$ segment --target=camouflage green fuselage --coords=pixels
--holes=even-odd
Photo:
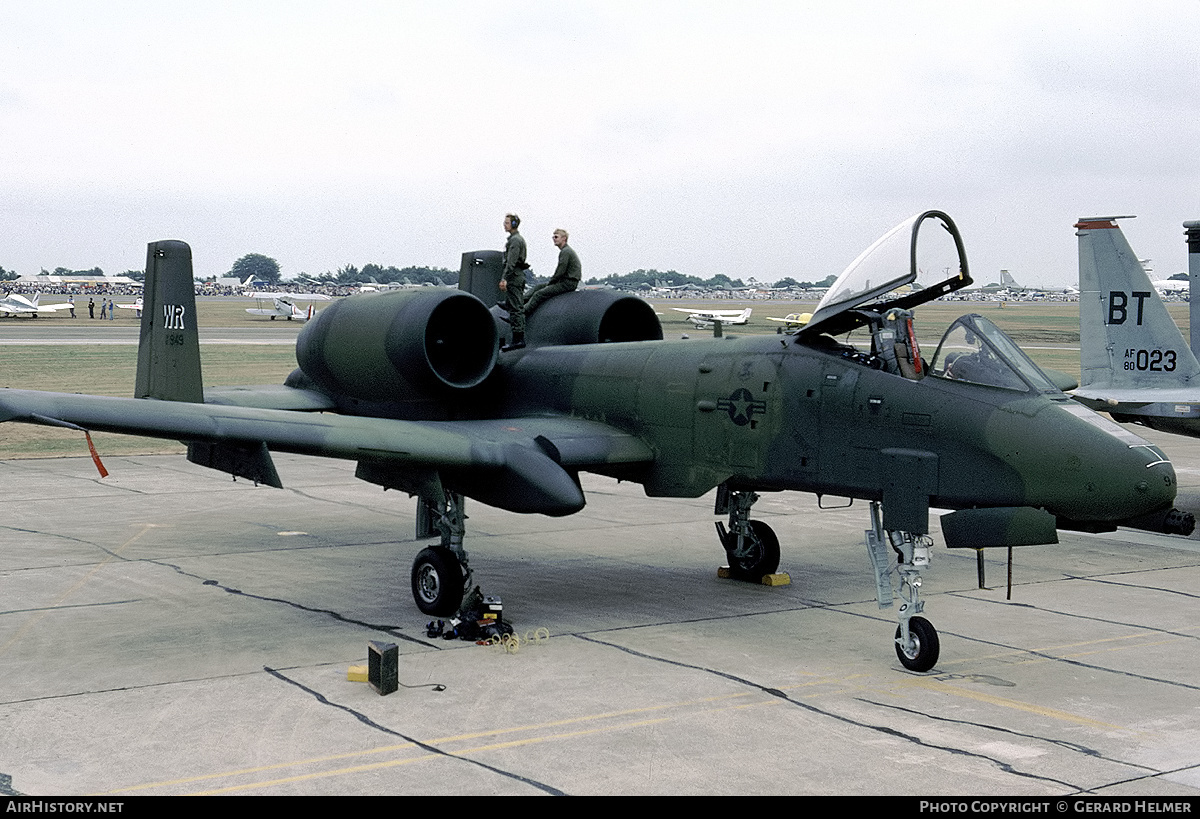
[[[1156,495],[1167,505],[1175,493],[1171,464],[1137,438],[1079,408],[1061,394],[1026,393],[929,376],[916,381],[859,363],[835,346],[807,346],[790,335],[539,348],[499,367],[500,417],[563,414],[604,423],[642,438],[655,454],[636,476],[649,495],[696,497],[724,481],[734,488],[799,491],[885,501],[885,508],[923,503],[946,508],[1033,506],[1068,520],[1121,520],[1142,512]],[[1137,479],[1110,480],[1110,475],[1132,476]]]

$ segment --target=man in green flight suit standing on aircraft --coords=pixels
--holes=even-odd
[[[505,293],[506,299],[498,305],[509,312],[508,321],[512,328],[512,341],[500,349],[504,352],[524,348],[525,314],[524,298],[525,282],[525,271],[529,266],[526,262],[527,249],[525,240],[518,232],[520,217],[510,212],[504,218],[504,229],[510,234],[505,244],[503,275],[498,287]]]

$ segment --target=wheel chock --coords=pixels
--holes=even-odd
[[[353,665],[348,667],[347,674],[347,681],[352,682],[368,682],[368,665]]]
[[[760,581],[762,585],[771,586],[782,586],[791,584],[790,576],[785,572],[778,572],[763,576]],[[730,567],[726,566],[720,566],[717,571],[718,578],[725,579],[736,579]]]

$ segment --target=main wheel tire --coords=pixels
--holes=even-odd
[[[423,549],[415,558],[412,570],[412,593],[417,606],[424,614],[441,617],[455,614],[461,605],[464,593],[462,564],[450,550],[440,545]]]
[[[727,533],[725,545],[731,572],[735,578],[759,583],[764,575],[775,573],[778,568],[780,560],[780,548],[778,538],[770,526],[759,520],[749,520],[751,542],[749,552],[742,556],[735,556],[737,537],[734,532]]]
[[[922,617],[912,617],[909,621],[909,629],[913,643],[911,651],[905,649],[901,642],[901,627],[897,626],[895,637],[895,647],[898,658],[905,668],[918,672],[924,672],[933,668],[939,658],[940,650],[940,643],[937,632],[930,622]]]

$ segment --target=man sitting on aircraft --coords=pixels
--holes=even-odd
[[[560,250],[557,266],[553,275],[549,281],[533,288],[525,301],[525,315],[529,315],[541,304],[553,296],[573,291],[577,288],[581,280],[582,271],[580,259],[574,250],[567,244],[568,232],[560,228],[553,232],[553,242]]]

